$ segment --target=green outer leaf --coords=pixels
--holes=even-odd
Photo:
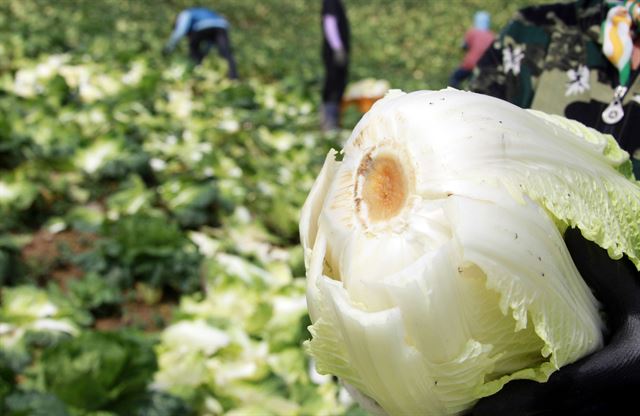
[[[524,178],[519,178],[526,192],[543,206],[558,219],[580,229],[584,237],[596,243],[607,250],[610,258],[619,259],[626,253],[640,271],[640,188],[632,173],[628,153],[621,149],[611,135],[602,134],[575,121],[558,116],[552,116],[537,111],[529,110],[531,114],[575,133],[587,141],[601,145],[603,156],[617,169],[621,176],[609,175],[596,176],[586,169],[582,173],[562,165],[553,174],[543,175],[528,175]]]
[[[618,143],[612,135],[601,133],[577,121],[566,118],[558,115],[550,114],[535,110],[530,109],[526,111],[556,125],[561,128],[566,129],[582,137],[588,142],[593,143],[602,147],[602,153],[616,168],[621,173],[630,180],[636,179],[633,175],[632,166],[628,152],[619,147]]]

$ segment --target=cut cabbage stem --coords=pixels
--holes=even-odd
[[[396,156],[388,153],[383,153],[373,157],[368,153],[362,160],[357,171],[358,179],[356,187],[356,208],[360,216],[372,222],[386,221],[396,216],[406,204],[409,189],[407,177],[403,165]]]

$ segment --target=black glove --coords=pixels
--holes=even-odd
[[[565,366],[550,376],[546,384],[527,380],[518,380],[507,383],[501,391],[478,402],[468,415],[477,416],[569,415],[574,416],[597,415],[625,415],[638,414],[636,394],[640,394],[640,274],[629,259],[612,260],[603,249],[583,238],[578,230],[568,229],[565,235],[565,242],[580,273],[603,306],[607,329],[604,348],[572,364]]]
[[[347,57],[348,59],[347,52],[343,49],[337,49],[333,51],[334,59],[335,63],[339,66],[345,66],[347,62]]]

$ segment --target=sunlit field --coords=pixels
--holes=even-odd
[[[191,4],[185,1],[66,0],[62,1],[6,0],[0,2],[0,379],[0,415],[365,415],[336,380],[316,373],[301,344],[308,339],[303,256],[298,233],[298,213],[330,147],[338,149],[362,114],[354,107],[346,111],[341,132],[323,133],[319,127],[320,90],[323,76],[320,54],[320,0],[220,0],[208,3],[231,22],[231,41],[241,78],[237,82],[226,79],[226,63],[213,50],[198,68],[189,63],[185,39],[170,57],[160,54],[178,12]],[[524,1],[345,0],[352,30],[351,82],[369,78],[387,80],[392,89],[442,89],[462,56],[461,39],[476,10],[483,8],[492,14],[492,27],[497,31]]]

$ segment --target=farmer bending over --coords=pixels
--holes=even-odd
[[[229,69],[228,76],[232,79],[237,79],[238,77],[236,66],[231,49],[228,32],[229,24],[225,18],[214,12],[205,8],[190,8],[181,12],[177,17],[174,30],[163,50],[164,53],[171,53],[180,39],[186,35],[189,39],[189,49],[191,58],[198,66],[209,51],[211,47],[215,44],[221,56],[227,60]]]

